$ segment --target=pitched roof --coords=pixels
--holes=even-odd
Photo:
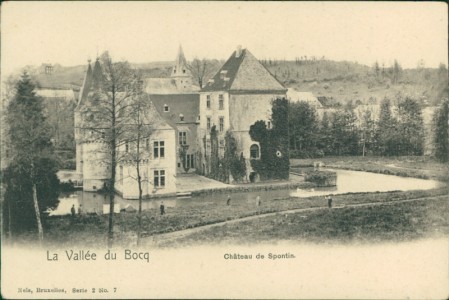
[[[301,101],[306,102],[314,106],[318,107],[322,107],[321,103],[316,96],[312,95],[314,94],[310,92],[300,92],[292,88],[288,88],[287,94],[287,98],[289,98],[289,100],[293,102],[297,102]]]
[[[160,114],[171,126],[175,127],[177,123],[180,123],[180,119],[179,115],[182,114],[184,117],[184,123],[192,123],[196,122],[199,114],[199,93],[195,94],[190,94],[154,95],[150,95],[151,101]],[[169,112],[166,112],[164,108],[167,104]]]
[[[199,92],[199,87],[187,82],[182,83],[178,80],[173,78],[145,78],[145,91],[150,94],[190,94]]]
[[[231,56],[213,78],[203,89],[204,92],[211,91],[246,91],[250,92],[261,91],[272,91],[285,92],[286,88],[275,78],[271,74],[247,49],[233,51]]]

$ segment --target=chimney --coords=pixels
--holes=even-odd
[[[242,50],[242,49],[241,45],[238,45],[236,49],[236,52],[235,56],[236,58],[240,57]]]

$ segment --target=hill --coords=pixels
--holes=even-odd
[[[434,105],[439,103],[443,97],[448,97],[448,75],[446,66],[442,66],[438,69],[424,68],[402,69],[399,64],[396,68],[379,66],[377,68],[346,61],[339,62],[324,60],[271,61],[261,61],[272,74],[287,87],[291,87],[303,92],[312,92],[316,96],[323,96],[344,104],[348,102],[377,103],[385,97],[393,99],[397,96],[410,96],[421,101],[425,105]]]
[[[322,96],[344,104],[351,101],[355,103],[377,103],[385,97],[394,99],[398,96],[409,96],[422,101],[423,105],[434,105],[439,103],[443,97],[448,97],[448,75],[446,66],[442,66],[438,69],[426,68],[402,69],[398,64],[397,68],[383,66],[371,67],[353,62],[342,61],[318,60],[298,60],[292,61],[267,60],[261,61],[272,74],[287,87],[291,87],[304,92],[312,92],[316,96]],[[45,73],[45,65],[38,67],[26,67],[42,88],[72,88],[76,91],[82,84],[87,65],[79,66],[65,67],[55,64],[51,75]],[[149,63],[131,63],[133,67],[140,70],[145,77],[169,77],[172,62],[151,62]],[[204,79],[205,83],[209,78]]]

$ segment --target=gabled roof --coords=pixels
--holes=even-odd
[[[150,94],[156,94],[160,95],[169,94],[191,94],[196,93],[197,95],[199,91],[199,87],[192,84],[187,81],[181,83],[181,79],[178,80],[173,78],[145,78],[145,91]]]
[[[247,49],[233,51],[233,53],[214,77],[202,90],[203,92],[214,91],[226,91],[261,92],[265,91],[282,92],[286,92],[286,88],[275,78],[271,74]]]

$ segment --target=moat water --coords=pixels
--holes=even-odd
[[[307,190],[303,189],[290,189],[246,192],[230,193],[232,201],[255,201],[258,195],[262,200],[267,199],[283,198],[289,196],[302,198],[313,196],[323,196],[331,194],[337,194],[367,192],[384,192],[393,191],[426,190],[436,188],[443,184],[434,180],[430,180],[411,178],[357,171],[339,170],[332,170],[337,172],[337,185],[333,187],[316,188]],[[73,204],[77,210],[80,204],[84,213],[92,213],[105,214],[109,212],[109,199],[107,195],[90,192],[77,191],[69,194],[64,194],[60,196],[60,202],[58,206],[50,215],[63,215],[70,214],[70,210]],[[142,206],[142,210],[157,209],[162,201],[167,208],[174,207],[181,208],[208,202],[227,201],[227,193],[217,192],[219,193],[180,198],[181,197],[173,197],[143,200]],[[121,210],[133,211],[138,209],[138,200],[128,200],[116,195],[114,209],[118,214]]]

